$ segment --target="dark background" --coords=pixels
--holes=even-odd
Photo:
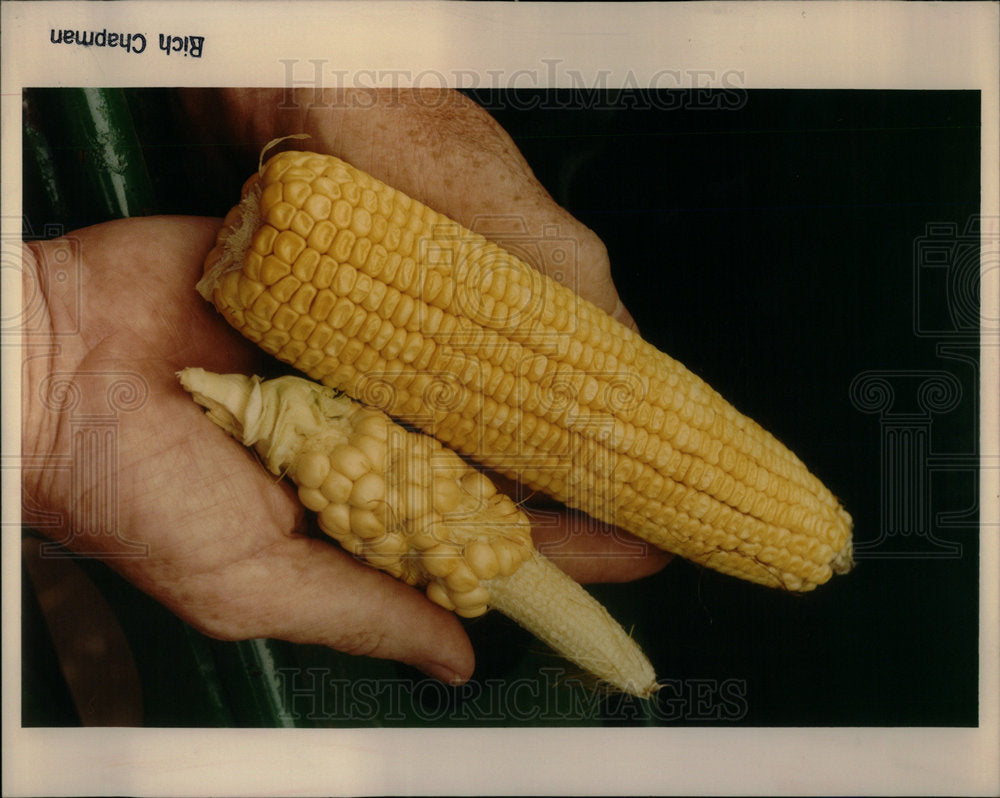
[[[626,585],[592,586],[592,590],[639,640],[667,685],[651,710],[617,697],[533,716],[530,704],[515,711],[479,713],[495,684],[514,678],[548,680],[561,663],[539,652],[533,640],[495,613],[468,625],[479,658],[475,684],[459,692],[423,688],[419,676],[393,664],[351,661],[327,651],[269,642],[266,649],[292,668],[321,667],[350,679],[364,673],[401,683],[407,709],[379,709],[362,720],[326,713],[317,725],[560,724],[975,726],[978,718],[978,333],[979,94],[959,91],[731,91],[470,93],[505,126],[554,198],[598,233],[609,249],[616,285],[646,338],[685,364],[794,450],[841,499],[856,521],[857,569],[799,597],[745,583],[677,560],[655,577]],[[247,665],[240,648],[204,641],[93,562],[84,565],[121,610],[144,681],[159,684],[146,698],[146,722],[152,725],[270,725],[263,715],[242,715],[229,676],[260,677],[260,663]],[[235,201],[244,175],[220,182],[217,163],[228,158],[227,143],[192,143],[166,89],[125,91],[155,196],[149,211],[223,215]],[[103,219],[82,194],[54,209],[25,155],[25,216],[34,236],[56,223],[68,230]],[[54,169],[66,183],[79,149],[50,123],[59,92],[27,92],[25,119],[47,133]],[[211,716],[195,706],[208,663],[216,669],[235,709]],[[38,618],[26,614],[26,672],[49,673]],[[35,699],[25,710],[25,724],[73,723],[72,714]],[[58,692],[54,681],[28,690]]]

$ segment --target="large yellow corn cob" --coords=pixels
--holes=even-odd
[[[318,514],[319,527],[354,555],[412,585],[424,588],[429,599],[464,617],[476,617],[492,607],[511,617],[561,654],[616,688],[646,698],[658,688],[652,667],[636,644],[593,597],[532,547],[529,519],[483,475],[433,438],[398,426],[378,410],[367,408],[316,383],[290,375],[266,381],[238,374],[217,374],[189,367],[178,374],[182,385],[220,427],[257,452],[271,473],[289,476],[296,485],[301,503]]]
[[[242,200],[227,216],[198,288],[243,335],[307,374],[433,434],[447,445],[487,466],[683,557],[755,582],[804,592],[852,566],[851,520],[835,498],[790,451],[684,367],[597,308],[488,241],[335,157],[305,152],[275,154],[244,186]]]

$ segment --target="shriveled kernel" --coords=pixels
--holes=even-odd
[[[433,502],[435,511],[443,515],[454,513],[458,508],[464,493],[458,480],[448,474],[435,475],[433,486]]]
[[[460,555],[454,546],[450,544],[439,543],[424,551],[421,557],[421,561],[426,571],[434,577],[445,578],[457,568],[461,561]]]
[[[456,609],[456,605],[451,600],[449,591],[438,581],[435,580],[429,583],[426,589],[426,596],[433,602],[441,606],[446,610],[453,611]]]
[[[406,526],[409,532],[408,539],[411,547],[419,551],[428,551],[443,543],[439,536],[438,531],[447,534],[446,530],[441,530],[438,520],[432,513],[414,521],[408,522]]]
[[[369,436],[384,444],[388,436],[389,422],[386,416],[377,412],[369,411],[354,425],[355,435],[362,436]]]
[[[346,503],[351,496],[356,481],[350,479],[338,470],[329,467],[319,487],[319,491],[330,501],[336,503]]]
[[[370,548],[365,551],[363,556],[374,567],[385,570],[393,566],[398,566],[399,562],[398,555],[387,553],[382,553]]]
[[[494,542],[494,547],[497,558],[499,574],[503,576],[508,576],[512,574],[522,562],[522,557],[514,544],[504,540],[498,540]],[[526,551],[528,547],[524,547]]]
[[[357,480],[364,474],[371,470],[372,466],[367,457],[357,448],[348,444],[338,444],[330,453],[331,468],[342,474],[352,482]]]
[[[308,488],[319,488],[330,471],[330,463],[328,455],[324,452],[314,451],[301,454],[295,462],[294,477],[299,485]]]
[[[377,538],[385,532],[385,522],[375,511],[350,506],[350,528],[353,533],[366,540],[371,540]]]
[[[351,535],[350,518],[350,507],[342,502],[331,502],[320,511],[319,518],[320,526],[326,533],[339,540],[346,538]]]
[[[492,579],[497,575],[500,569],[500,564],[493,547],[486,540],[480,539],[466,545],[464,552],[465,561],[480,579]]]
[[[372,467],[375,472],[380,472],[384,471],[386,464],[386,456],[387,448],[384,440],[380,440],[373,435],[363,434],[357,434],[357,430],[350,440],[350,444],[362,452],[372,464]]]
[[[329,500],[321,491],[314,487],[310,487],[300,486],[298,490],[298,496],[301,503],[308,509],[314,512],[318,512],[322,510],[329,504]]]
[[[474,589],[479,584],[479,580],[469,565],[460,559],[457,565],[445,579],[448,588],[453,591],[463,592]]]
[[[374,510],[383,505],[386,497],[385,483],[381,475],[373,471],[369,471],[356,480],[348,500],[352,506],[369,510]]]
[[[496,487],[489,478],[480,472],[476,471],[469,471],[462,478],[462,487],[465,492],[473,497],[479,502],[483,502],[495,495],[497,491]]]
[[[451,598],[456,607],[462,609],[469,609],[484,606],[488,603],[490,597],[489,592],[486,587],[480,585],[468,591],[455,591],[451,593]]]
[[[433,509],[433,500],[431,490],[427,485],[413,481],[406,481],[401,491],[401,497],[405,507],[406,518],[417,519],[425,516]]]

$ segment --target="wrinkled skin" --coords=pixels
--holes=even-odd
[[[326,645],[345,652],[399,660],[447,682],[469,679],[475,658],[459,620],[413,589],[355,560],[318,535],[288,486],[272,478],[245,449],[216,429],[178,385],[174,372],[194,364],[214,371],[267,372],[274,363],[235,333],[193,289],[220,220],[190,217],[152,217],[117,221],[77,231],[63,239],[25,246],[24,290],[33,310],[23,365],[22,424],[25,506],[61,519],[45,531],[75,550],[100,555],[120,573],[201,631],[225,640],[267,637]],[[447,102],[430,103],[406,94],[358,93],[355,103],[327,103],[319,109],[280,109],[281,91],[239,91],[181,95],[193,124],[216,130],[220,114],[230,133],[254,152],[270,138],[302,130],[313,135],[308,148],[338,154],[464,223],[484,213],[520,213],[535,228],[554,223],[578,241],[581,261],[580,293],[631,324],[612,286],[606,253],[597,238],[551,201],[505,134],[486,113],[457,94]],[[626,581],[655,572],[669,559],[621,532],[573,517],[550,506],[534,530],[537,545],[580,581]],[[106,415],[115,400],[117,463],[112,473],[99,464],[55,467],[72,449],[73,421],[87,414]],[[79,302],[52,280],[39,279],[68,255],[80,276]],[[82,509],[110,483],[117,492],[101,506],[117,508],[118,527],[109,530],[99,514]],[[59,405],[52,377],[77,389],[75,406]],[[137,392],[123,406],[111,387],[124,373]]]

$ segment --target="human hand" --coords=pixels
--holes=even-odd
[[[276,138],[305,133],[309,138],[287,144],[336,155],[462,224],[483,233],[502,246],[506,243],[501,224],[488,231],[481,228],[497,220],[517,222],[512,241],[542,239],[546,230],[573,244],[573,264],[553,260],[554,249],[518,247],[517,254],[541,271],[560,280],[624,324],[636,328],[613,284],[607,250],[597,235],[553,201],[506,132],[484,109],[454,90],[197,89],[179,91],[180,102],[207,146],[239,140],[233,169],[245,177],[257,164],[262,148]],[[542,496],[532,496],[524,507],[536,520],[533,534],[540,549],[581,582],[626,581],[660,570],[670,557],[620,530],[596,522]],[[509,494],[524,495],[510,481],[491,474]],[[219,149],[231,156],[233,147]]]
[[[211,246],[218,222],[204,219],[153,218],[120,221],[84,230],[72,236],[86,293],[77,309],[43,301],[50,336],[35,336],[25,363],[24,452],[33,463],[43,463],[71,449],[72,419],[54,403],[40,401],[49,374],[63,374],[77,385],[81,398],[74,414],[98,413],[116,373],[136,374],[146,389],[146,401],[133,412],[120,413],[116,432],[117,458],[115,470],[36,469],[26,472],[24,489],[31,502],[58,515],[63,523],[55,531],[72,548],[102,554],[124,575],[202,631],[224,639],[270,636],[298,642],[321,643],[343,651],[402,660],[447,681],[469,678],[474,658],[457,618],[428,603],[422,595],[306,533],[301,509],[290,490],[274,481],[243,449],[206,428],[200,412],[176,384],[174,373],[185,365],[248,373],[267,369],[265,358],[244,342],[193,291],[204,255]],[[667,558],[658,552],[638,556],[629,537],[614,529],[595,534],[593,521],[579,535],[579,517],[547,514],[535,537],[546,553],[581,581],[633,579],[659,569]],[[87,508],[86,497],[99,495],[114,484],[120,526],[107,530]],[[35,244],[33,251],[42,270],[69,241]],[[146,557],[116,557],[134,544],[146,545]],[[422,174],[430,181],[433,159]]]

